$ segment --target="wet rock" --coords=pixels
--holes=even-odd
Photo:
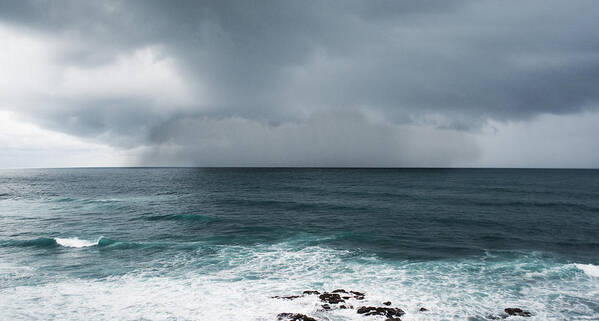
[[[506,313],[511,316],[515,316],[530,317],[532,316],[531,312],[522,310],[523,309],[517,308],[508,308],[504,309],[505,312]]]
[[[335,289],[337,290],[333,290],[332,293],[348,293],[346,290],[342,289]]]
[[[391,318],[400,317],[406,313],[402,310],[398,308],[381,307],[377,307],[369,306],[371,307],[361,306],[357,311],[358,314],[364,314],[365,316],[376,315],[384,316],[388,318]]]
[[[293,321],[316,321],[316,319],[303,314],[295,313],[281,313],[277,315],[278,320]]]
[[[349,296],[343,296],[342,298],[346,300],[352,298]]]
[[[393,317],[385,319],[385,321],[401,321],[401,320],[400,318]]]
[[[331,304],[335,304],[345,302],[345,300],[343,300],[339,294],[333,293],[328,293],[326,292],[320,295],[319,294],[319,299],[323,301]]]
[[[294,299],[302,297],[298,295],[292,295],[290,296],[274,296],[271,298],[280,299],[292,300]]]
[[[423,307],[422,307],[418,310],[421,312],[424,312],[429,310]]]
[[[330,310],[331,308],[329,304],[323,304],[322,307],[324,310]]]
[[[382,304],[388,306],[392,305],[391,304],[391,302],[389,301],[385,301],[387,302],[383,302]]]
[[[363,300],[365,296],[365,294],[361,292],[355,291],[350,291],[351,294],[353,294],[355,299],[359,300]]]
[[[320,293],[319,291],[313,290],[307,290],[302,293],[305,295],[319,295]]]

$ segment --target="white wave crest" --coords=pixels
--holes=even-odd
[[[58,244],[65,247],[72,247],[77,248],[88,247],[93,246],[98,244],[99,240],[95,241],[82,240],[76,237],[72,238],[54,238],[57,243]]]
[[[586,274],[591,277],[599,277],[599,266],[598,266],[591,264],[574,264],[576,267],[577,268],[581,270]]]
[[[599,283],[581,279],[579,274],[571,273],[573,266],[544,261],[533,255],[504,260],[484,261],[478,259],[446,260],[414,262],[390,261],[374,256],[354,256],[353,252],[314,246],[300,248],[284,243],[272,245],[240,246],[223,246],[208,252],[212,264],[197,264],[206,257],[201,251],[165,257],[156,264],[157,270],[143,268],[121,275],[95,279],[72,278],[26,286],[0,287],[0,320],[31,319],[48,315],[60,320],[208,320],[261,321],[276,320],[280,312],[302,313],[320,320],[337,321],[376,321],[384,318],[366,318],[355,310],[361,306],[381,306],[382,302],[391,301],[393,305],[407,312],[401,319],[407,321],[460,320],[488,320],[488,316],[499,317],[507,307],[520,307],[534,313],[528,320],[571,320],[573,315],[586,320],[599,320],[599,313],[594,309],[595,293],[599,293]],[[277,299],[272,296],[301,295],[304,290],[330,291],[339,288],[366,292],[365,300],[347,299],[354,308],[324,310],[318,296],[308,295],[292,300]],[[522,281],[526,274],[538,270],[533,280]],[[420,307],[425,307],[429,311],[419,312]],[[557,305],[563,308],[559,310],[553,309]],[[221,264],[221,268],[215,268],[215,264]]]

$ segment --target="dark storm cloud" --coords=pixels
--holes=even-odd
[[[289,122],[274,126],[242,118],[181,117],[164,123],[153,131],[152,140],[158,144],[144,152],[141,164],[150,165],[154,159],[160,159],[171,165],[194,166],[342,166],[357,166],[361,167],[382,166],[446,166],[465,159],[475,159],[480,152],[471,137],[459,132],[431,130],[415,127],[372,124],[356,113],[315,113],[308,119],[301,122]]]
[[[0,1],[0,22],[18,25],[83,45],[63,50],[55,59],[65,66],[91,66],[109,64],[120,53],[151,45],[160,45],[165,55],[174,57],[179,71],[194,90],[209,92],[210,98],[174,108],[167,102],[156,103],[137,97],[104,97],[91,100],[48,99],[48,108],[28,116],[41,124],[76,135],[98,138],[110,144],[122,146],[148,145],[154,151],[164,145],[183,146],[184,152],[168,151],[187,160],[205,157],[206,136],[217,135],[231,150],[244,149],[239,140],[245,135],[281,135],[280,146],[258,148],[251,140],[245,145],[255,149],[249,157],[259,164],[260,155],[290,154],[288,144],[298,136],[308,137],[321,124],[313,119],[318,115],[334,129],[338,121],[340,130],[347,125],[345,115],[356,117],[353,126],[374,133],[355,136],[323,132],[323,146],[294,156],[301,163],[309,163],[318,155],[345,155],[343,150],[329,152],[339,142],[360,155],[359,164],[376,164],[372,155],[381,154],[385,163],[411,163],[402,152],[389,154],[381,151],[389,148],[406,149],[406,140],[384,139],[387,126],[411,124],[428,124],[442,128],[473,130],[488,120],[523,120],[542,114],[569,114],[596,107],[599,97],[599,8],[595,1],[545,1],[130,1]],[[457,134],[448,144],[473,144]],[[367,115],[374,115],[385,120],[384,124],[374,125]],[[434,137],[410,137],[426,146]],[[241,126],[242,136],[235,136],[230,126]],[[213,164],[228,157],[224,154],[206,161]],[[285,161],[280,156],[271,156],[269,162]],[[436,158],[427,152],[419,154],[424,159]],[[335,163],[335,157],[331,156],[321,163]],[[161,104],[173,111],[160,111]],[[308,140],[300,139],[297,143],[310,144]],[[472,158],[476,152],[462,153]],[[454,159],[443,152],[445,159]],[[237,121],[244,118],[243,127]]]

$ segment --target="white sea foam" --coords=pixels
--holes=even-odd
[[[197,260],[203,253],[181,254],[166,260],[160,271],[141,270],[121,276],[98,280],[70,279],[36,285],[0,289],[0,309],[2,317],[8,319],[50,319],[73,320],[77,319],[160,320],[276,320],[276,314],[283,312],[303,313],[327,321],[370,320],[383,320],[357,314],[355,309],[323,311],[316,295],[293,300],[272,299],[271,296],[300,294],[304,290],[330,290],[341,288],[367,292],[365,301],[351,300],[350,304],[357,308],[362,305],[378,305],[388,300],[408,313],[401,320],[484,320],[487,315],[498,315],[507,307],[522,307],[535,313],[529,320],[564,320],[576,315],[590,319],[599,318],[591,303],[599,302],[599,284],[577,274],[567,272],[574,270],[574,266],[547,263],[537,258],[525,258],[514,261],[485,262],[480,260],[413,262],[388,262],[372,256],[365,259],[347,259],[352,253],[314,246],[297,250],[284,244],[269,246],[244,247],[223,246],[214,256],[218,262],[197,266]],[[539,277],[523,282],[524,274],[545,265],[551,272],[562,269],[566,272],[562,278]],[[422,313],[417,310],[424,306],[431,311]]]
[[[581,270],[587,275],[591,277],[595,277],[599,278],[599,266],[598,266],[591,264],[574,264],[576,267],[577,268]]]
[[[54,238],[54,239],[57,243],[58,244],[65,247],[71,247],[78,248],[94,246],[98,244],[99,240],[99,239],[94,242],[95,241],[82,240],[76,237],[72,237],[74,238]]]

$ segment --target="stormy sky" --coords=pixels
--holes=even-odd
[[[125,166],[384,166],[599,167],[599,4],[596,0],[467,1],[376,1],[18,1],[0,0],[0,167]]]

